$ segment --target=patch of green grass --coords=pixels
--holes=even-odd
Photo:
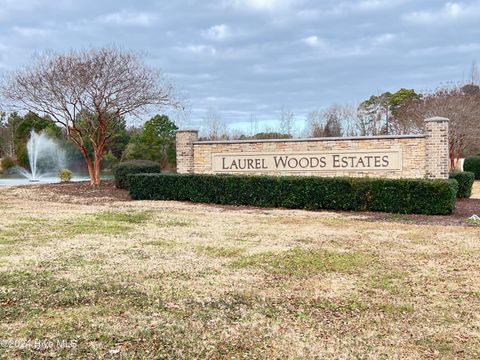
[[[467,220],[466,218],[466,222],[473,225],[480,225],[480,220],[476,220],[468,218]]]
[[[343,225],[347,224],[350,220],[345,218],[335,217],[327,217],[319,220],[321,223],[327,225],[327,226],[340,227]]]
[[[347,313],[361,311],[366,311],[371,307],[367,303],[360,301],[356,299],[346,299],[338,300],[334,301],[329,299],[324,299],[324,300],[313,302],[311,305],[312,308],[319,309],[325,311],[336,313]]]
[[[393,294],[398,294],[403,292],[408,289],[402,285],[404,281],[408,275],[406,272],[402,272],[380,272],[371,277],[368,281],[369,286],[374,289],[381,289],[389,292]]]
[[[388,314],[395,314],[410,313],[414,311],[414,309],[413,305],[409,304],[397,304],[388,303],[384,304],[380,304],[380,310]]]
[[[51,308],[26,320],[20,336],[27,333],[30,338],[41,339],[51,337],[58,339],[79,339],[77,348],[71,349],[55,349],[55,355],[62,358],[88,358],[93,354],[95,358],[110,358],[108,351],[115,347],[122,350],[119,356],[126,359],[147,358],[198,358],[201,353],[203,358],[217,358],[246,356],[251,353],[249,349],[257,349],[263,347],[266,340],[259,329],[239,327],[236,333],[240,333],[241,338],[236,340],[223,336],[224,329],[218,326],[218,322],[222,323],[227,322],[235,327],[245,316],[245,310],[254,306],[250,298],[240,294],[229,294],[223,298],[200,301],[190,298],[177,301],[169,308],[157,305],[152,302],[147,302],[141,307],[128,307],[129,303],[118,306],[120,300],[116,299],[93,304],[83,304],[69,308]],[[122,332],[113,331],[110,325],[113,321],[118,327],[118,323],[128,324],[128,328],[138,330]],[[35,358],[47,352],[40,351],[34,352],[26,348],[22,353],[25,358]],[[154,312],[156,320],[147,326],[143,320],[145,315]],[[119,293],[119,299],[129,298]]]
[[[151,212],[145,211],[136,211],[118,212],[108,211],[100,213],[72,219],[65,222],[59,226],[61,231],[63,230],[70,235],[89,234],[99,234],[112,235],[124,233],[130,229],[133,225],[140,224],[152,218]]]
[[[99,221],[89,217],[83,217],[83,218],[67,220],[62,224],[54,227],[51,229],[61,237],[70,237],[83,234],[93,234],[114,235],[123,233],[127,231],[131,228],[129,224],[107,221]]]
[[[116,222],[121,223],[138,224],[150,220],[152,216],[151,212],[145,211],[138,211],[118,212],[108,211],[94,215],[94,220],[101,222]]]
[[[14,321],[20,318],[29,318],[53,309],[59,309],[72,308],[80,306],[94,306],[100,304],[108,304],[126,302],[129,307],[142,306],[150,300],[145,294],[132,287],[105,280],[88,283],[82,283],[54,277],[50,271],[31,272],[23,271],[12,271],[10,272],[0,272],[0,317],[5,322]]]
[[[192,225],[192,222],[190,221],[180,220],[176,219],[172,219],[172,220],[161,221],[160,224],[161,227],[187,227]]]
[[[199,245],[195,247],[195,251],[197,254],[212,257],[235,257],[240,255],[245,252],[245,248],[231,247],[223,247],[203,245]]]
[[[149,220],[152,216],[151,212],[145,211],[138,211],[116,212],[109,211],[95,214],[91,214],[58,220],[52,220],[41,218],[34,218],[30,217],[21,219],[17,223],[6,226],[0,234],[0,244],[8,245],[12,245],[19,241],[37,240],[46,241],[53,238],[61,238],[70,237],[83,234],[92,234],[115,235],[123,233],[130,230],[134,226]]]
[[[480,299],[480,291],[472,291],[467,293],[474,297],[478,299]]]
[[[16,243],[17,242],[13,239],[6,236],[4,238],[3,233],[1,237],[0,235],[0,245],[12,245]]]
[[[269,252],[245,256],[233,262],[232,266],[236,268],[257,267],[274,274],[285,275],[299,277],[305,277],[327,272],[347,272],[366,265],[373,261],[372,255],[361,252],[337,252],[320,249],[296,249],[286,251],[277,254]]]
[[[3,210],[7,210],[14,209],[15,207],[15,205],[10,204],[12,203],[0,202],[0,209]],[[5,212],[5,215],[7,215],[7,212]],[[10,215],[9,213],[8,215]]]
[[[24,219],[19,219],[17,223],[7,225],[0,233],[0,240],[1,244],[6,245],[15,245],[20,242],[32,239],[36,239],[47,240],[51,238],[51,224],[45,223],[42,221],[32,221],[32,219],[29,221],[24,221]]]

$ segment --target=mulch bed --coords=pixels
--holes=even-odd
[[[92,187],[88,181],[48,184],[34,185],[37,190],[46,190],[50,193],[57,194],[62,197],[67,198],[67,197],[82,198],[87,204],[91,202],[93,204],[98,204],[98,199],[102,202],[131,201],[131,199],[127,190],[119,189],[114,186],[113,180],[103,180],[100,187]]]
[[[474,214],[480,215],[480,199],[458,199],[456,209],[452,215],[444,216],[421,215],[415,214],[394,214],[374,212],[363,212],[351,213],[360,216],[364,221],[380,221],[432,225],[464,225],[479,226],[468,223],[467,218]],[[92,187],[89,182],[77,182],[50,184],[34,185],[39,190],[47,190],[50,194],[49,199],[54,200],[60,200],[51,195],[58,194],[59,198],[81,198],[82,203],[87,203],[95,204],[108,202],[127,201],[131,200],[128,191],[116,188],[111,180],[102,181],[101,187]],[[226,205],[221,207],[229,210],[240,209],[248,209],[252,210],[256,209],[264,211],[266,209],[244,206],[230,206]],[[220,206],[212,204],[211,206]]]

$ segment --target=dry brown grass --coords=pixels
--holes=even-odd
[[[0,339],[73,339],[79,344],[73,349],[39,349],[0,348],[0,358],[32,358],[37,357],[68,358],[269,358],[391,358],[396,359],[443,358],[480,358],[480,226],[417,225],[364,220],[358,214],[288,210],[240,209],[170,202],[112,202],[95,205],[82,204],[79,200],[57,202],[52,198],[37,200],[36,190],[25,188],[0,190]]]

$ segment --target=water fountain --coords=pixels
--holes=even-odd
[[[43,176],[51,174],[56,174],[60,168],[65,167],[65,153],[54,140],[44,133],[36,133],[33,129],[30,134],[30,137],[27,143],[27,149],[30,168],[30,171],[21,167],[17,167],[16,171],[20,174],[25,177],[31,182],[38,182]]]

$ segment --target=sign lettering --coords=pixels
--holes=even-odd
[[[379,171],[383,170],[396,171],[402,171],[402,154],[400,149],[387,149],[385,150],[351,150],[333,151],[277,153],[255,153],[251,152],[235,153],[216,153],[212,154],[212,171],[218,173],[274,172],[337,171]]]

